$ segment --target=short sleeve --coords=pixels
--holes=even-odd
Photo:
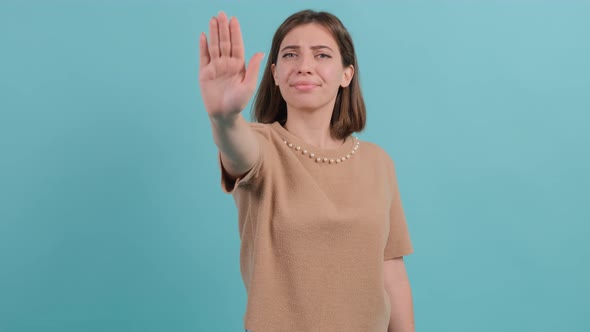
[[[384,252],[384,260],[392,259],[411,254],[413,249],[404,212],[398,187],[393,160],[390,159],[390,165],[389,169],[390,177],[390,183],[392,190],[392,198],[389,217],[390,219],[390,225],[388,238]]]
[[[260,133],[255,130],[255,134],[260,148],[259,149],[260,152],[258,158],[252,168],[242,176],[236,179],[232,179],[224,168],[221,157],[221,152],[218,151],[217,160],[218,158],[218,164],[221,174],[221,186],[224,193],[233,194],[237,188],[246,186],[255,183],[257,179],[261,176],[261,172],[266,152],[266,146],[264,138]]]

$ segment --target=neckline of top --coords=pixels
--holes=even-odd
[[[320,148],[314,145],[307,143],[300,138],[296,136],[283,127],[278,121],[274,121],[271,125],[283,140],[293,144],[295,146],[299,146],[302,150],[306,150],[310,152],[323,157],[337,157],[344,156],[349,153],[354,149],[356,142],[359,138],[354,138],[351,134],[347,137],[342,145],[336,148]]]

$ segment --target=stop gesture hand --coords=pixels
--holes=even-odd
[[[244,48],[239,22],[235,17],[228,19],[225,13],[220,12],[218,16],[211,19],[210,24],[209,42],[204,32],[200,37],[200,54],[199,81],[203,100],[206,110],[210,117],[218,119],[230,119],[241,112],[245,108],[255,89],[260,66],[264,53],[256,53],[250,60],[246,69],[245,63]]]

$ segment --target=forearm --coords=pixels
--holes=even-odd
[[[415,332],[414,316],[411,289],[403,260],[386,261],[386,275],[385,273],[386,282],[385,286],[388,294],[391,306],[391,313],[390,320],[387,332]]]
[[[239,114],[229,119],[221,119],[210,116],[214,141],[219,149],[224,166],[229,173],[233,175],[237,175],[242,174],[249,170],[257,159],[259,153],[259,147],[254,133],[242,115]]]
[[[415,329],[413,309],[410,287],[396,287],[395,294],[390,294],[391,310],[391,316],[388,329],[388,332],[414,332]]]

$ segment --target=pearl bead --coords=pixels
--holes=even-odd
[[[358,138],[353,136],[353,140],[356,141],[352,151],[344,157],[344,156],[339,158],[333,159],[329,159],[326,157],[320,157],[310,151],[304,149],[300,146],[293,146],[295,145],[282,138],[283,143],[284,143],[290,148],[292,148],[297,151],[302,153],[302,155],[308,155],[310,159],[314,159],[316,163],[327,163],[331,164],[344,162],[346,160],[351,158],[355,153],[358,149],[360,142]]]

